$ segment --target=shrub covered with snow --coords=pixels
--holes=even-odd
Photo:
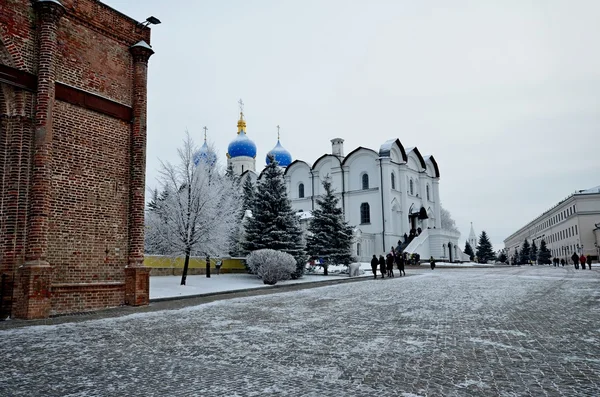
[[[259,277],[263,280],[264,284],[273,285],[279,281],[289,279],[296,270],[296,261],[292,255],[282,252],[270,249],[260,249],[252,252],[247,258],[247,264],[251,272]]]

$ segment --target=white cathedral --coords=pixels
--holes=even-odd
[[[329,178],[339,198],[347,222],[354,227],[355,237],[353,253],[359,261],[370,261],[373,254],[379,255],[387,252],[412,232],[418,234],[404,250],[409,253],[418,253],[423,261],[432,256],[436,259],[454,262],[468,260],[458,245],[460,233],[441,229],[439,184],[440,174],[437,162],[432,155],[422,155],[417,147],[404,148],[399,139],[391,139],[383,143],[378,150],[362,147],[355,148],[346,155],[342,138],[331,139],[332,147],[331,153],[325,153],[311,163],[298,159],[293,161],[291,155],[281,144],[278,137],[277,145],[267,154],[266,163],[270,162],[271,155],[284,170],[285,183],[293,208],[303,215],[302,219],[310,219],[310,213],[315,207],[317,197],[324,193],[322,183],[325,178]],[[255,183],[263,175],[256,172],[256,146],[247,134],[243,112],[239,114],[237,137],[228,145],[227,163],[242,180],[249,178]]]

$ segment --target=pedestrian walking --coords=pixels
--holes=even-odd
[[[429,261],[430,263],[431,270],[434,270],[435,266],[435,261],[433,257],[434,256],[431,256]]]
[[[586,266],[586,258],[583,254],[583,252],[579,259],[582,269],[583,270],[585,270]]]
[[[390,277],[394,277],[393,271],[394,257],[391,253],[388,253],[386,260],[387,276]]]
[[[371,260],[371,267],[375,280],[377,277],[377,268],[379,263],[377,258],[375,254],[373,254],[373,258]]]
[[[587,259],[588,269],[591,270],[593,269],[591,267],[592,263],[592,259],[590,255],[588,255]]]
[[[223,261],[219,260],[215,263],[216,273],[218,275],[220,274],[220,270],[222,266],[222,262]]]
[[[386,263],[385,259],[383,255],[380,255],[379,260],[380,271],[381,273],[382,278],[385,278],[386,270]]]
[[[575,268],[575,269],[579,269],[579,255],[578,257],[577,253],[573,253],[573,256],[572,254],[571,258],[574,264]]]

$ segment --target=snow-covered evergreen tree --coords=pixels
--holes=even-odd
[[[515,248],[515,252],[512,257],[511,260],[511,265],[518,265],[519,263],[519,253],[518,248]]]
[[[502,263],[506,263],[508,259],[508,258],[504,249],[502,250],[500,250],[497,255],[497,260]]]
[[[495,254],[493,250],[491,242],[490,242],[486,232],[483,230],[478,240],[478,245],[476,251],[476,255],[480,263],[485,263],[495,259]]]
[[[449,231],[459,232],[458,228],[457,228],[455,220],[452,217],[450,212],[440,205],[440,214],[441,228],[445,230],[451,230]]]
[[[475,254],[473,250],[473,249],[468,241],[465,242],[465,247],[463,251],[466,255],[468,255],[471,261],[475,260],[474,259]]]
[[[533,263],[537,262],[538,250],[537,246],[534,240],[532,243],[530,249],[530,259]]]
[[[230,179],[221,174],[216,164],[210,161],[198,161],[195,165],[194,156],[199,152],[191,137],[187,134],[182,148],[178,149],[179,163],[175,165],[161,162],[159,173],[159,180],[161,195],[159,200],[154,200],[146,213],[146,244],[148,252],[174,256],[184,255],[185,259],[181,284],[185,285],[190,256],[212,256],[221,255],[227,252],[232,228],[238,220],[239,201],[235,186]]]
[[[545,240],[541,240],[537,259],[539,264],[551,264],[551,253],[547,247]]]
[[[317,208],[312,211],[313,218],[310,223],[306,246],[307,253],[311,256],[327,259],[324,265],[324,274],[327,274],[327,266],[330,264],[343,264],[347,265],[354,261],[351,253],[353,238],[353,234],[352,227],[345,222],[344,215],[341,208],[338,206],[339,200],[335,195],[329,179],[325,179],[322,184],[325,190],[325,195],[316,199]]]
[[[519,262],[520,264],[524,264],[529,263],[530,255],[530,245],[527,239],[525,239],[522,246],[520,254]]]
[[[304,249],[301,229],[298,218],[293,209],[286,190],[282,172],[276,160],[274,158],[263,172],[263,176],[257,186],[255,198],[252,202],[252,216],[245,220],[245,235],[243,243],[243,249],[249,252],[262,249],[272,249],[288,253],[297,260],[297,270],[293,277],[302,277],[307,258]]]

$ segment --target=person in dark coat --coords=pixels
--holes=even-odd
[[[390,277],[394,277],[393,272],[394,257],[393,256],[391,253],[388,253],[386,259],[387,276]]]
[[[401,277],[402,275],[406,276],[405,271],[405,265],[406,259],[404,254],[400,254],[399,256],[398,263],[398,267],[400,275]]]
[[[563,257],[560,261],[562,267],[564,267],[566,262],[564,258]]]
[[[430,258],[430,262],[429,260],[430,264],[431,270],[434,270],[435,266],[435,261],[432,255]]]
[[[377,268],[379,263],[377,258],[375,254],[373,254],[373,258],[371,260],[371,267],[375,280],[377,277]]]
[[[592,270],[591,268],[592,260],[590,255],[588,255],[587,259],[588,269],[591,270]]]
[[[380,271],[381,273],[382,278],[385,278],[386,268],[386,264],[385,259],[383,255],[380,255],[379,260]]]
[[[579,269],[579,258],[577,254],[575,253],[574,252],[571,258],[574,264],[575,268],[575,269]]]

